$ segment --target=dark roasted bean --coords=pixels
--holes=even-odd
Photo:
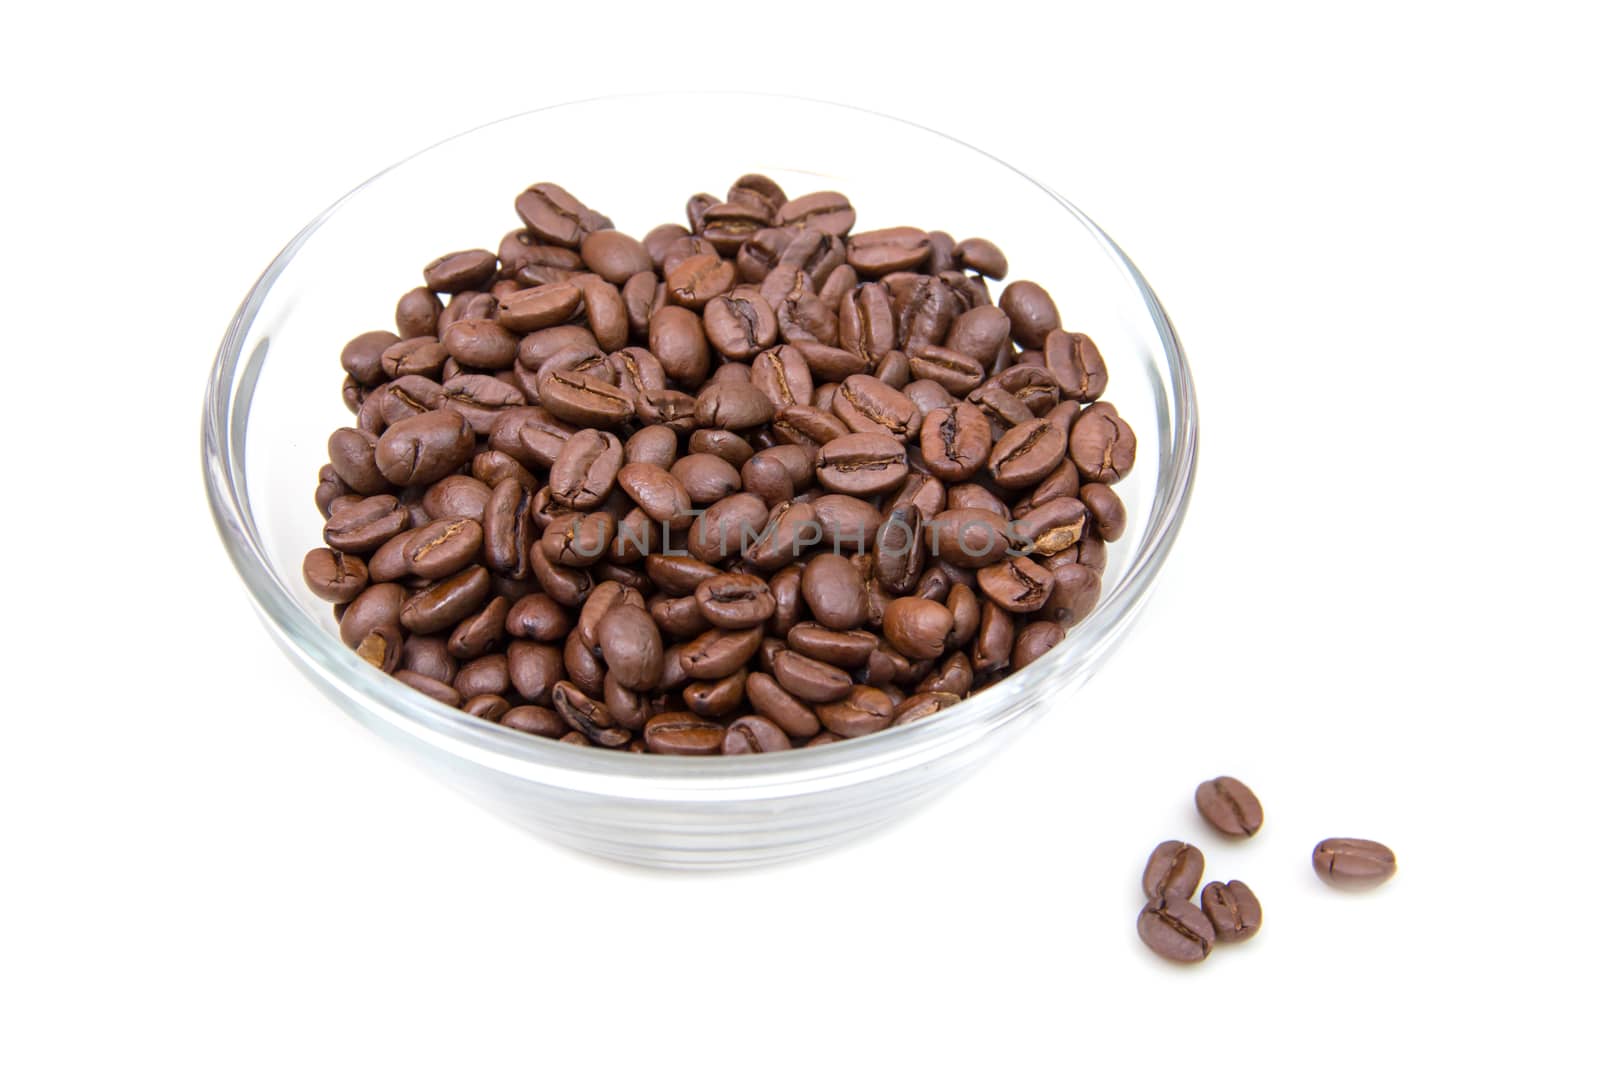
[[[1138,933],[1142,941],[1156,953],[1169,960],[1186,963],[1199,962],[1208,956],[1216,936],[1212,923],[1200,909],[1188,900],[1169,896],[1158,896],[1148,902],[1140,914],[1137,924]]]
[[[1195,846],[1177,840],[1169,840],[1158,845],[1151,854],[1144,869],[1141,885],[1147,898],[1155,899],[1163,896],[1188,900],[1201,883],[1205,863],[1203,855]]]

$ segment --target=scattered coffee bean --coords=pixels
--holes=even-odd
[[[1204,912],[1186,898],[1162,895],[1150,899],[1140,913],[1136,928],[1141,940],[1157,954],[1174,962],[1190,963],[1204,960],[1209,954],[1216,937],[1216,931]]]
[[[1394,874],[1397,866],[1395,855],[1389,848],[1375,841],[1351,838],[1329,838],[1317,844],[1312,855],[1313,866],[1320,878],[1328,884],[1339,888],[1358,889],[1374,887],[1390,879]]]
[[[1252,791],[1236,778],[1224,776],[1202,783],[1195,791],[1196,807],[1209,824],[1225,835],[1235,837],[1253,836],[1261,827],[1263,820],[1263,811],[1260,803]]]
[[[1147,898],[1163,897],[1189,899],[1200,885],[1204,869],[1204,858],[1198,847],[1171,839],[1157,846],[1147,861],[1142,880],[1142,888]]]
[[[1261,907],[1255,895],[1245,883],[1236,880],[1225,883],[1215,880],[1202,889],[1200,899],[1203,912],[1214,928],[1216,941],[1233,942],[1247,940],[1259,930],[1261,923]]]

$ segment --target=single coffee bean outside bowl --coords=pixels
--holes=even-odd
[[[1076,690],[1113,650],[1146,600],[1183,521],[1197,461],[1197,408],[1190,371],[1172,325],[1141,275],[1105,233],[1053,191],[990,155],[925,128],[851,107],[774,96],[667,93],[593,100],[532,111],[463,133],[394,165],[341,199],[294,237],[248,292],[224,338],[206,391],[202,468],[220,536],[269,632],[293,662],[337,705],[486,808],[568,846],[619,860],[666,867],[732,867],[779,861],[825,848],[894,820],[946,789],[1047,712],[1078,714]],[[341,399],[340,353],[351,338],[380,329],[421,337],[467,312],[490,316],[496,297],[437,312],[425,296],[407,295],[398,326],[395,302],[424,283],[421,269],[456,249],[520,252],[500,238],[520,226],[511,201],[536,182],[556,182],[643,244],[646,255],[683,255],[649,231],[667,221],[686,225],[684,197],[703,189],[718,199],[742,174],[767,174],[793,199],[824,191],[842,192],[856,212],[855,234],[909,225],[992,243],[1004,252],[1008,280],[1031,279],[1055,297],[1065,328],[1091,337],[1110,374],[1105,397],[1138,436],[1137,464],[1114,486],[1126,512],[1121,538],[1064,566],[1088,583],[1101,565],[1099,603],[1055,647],[962,702],[859,738],[754,754],[673,757],[555,742],[456,709],[376,669],[343,643],[329,606],[306,586],[302,565],[324,531],[312,494],[337,509],[338,478],[321,477],[330,429],[357,424]],[[474,388],[448,389],[444,409],[458,411],[481,439],[512,381],[537,385],[520,363],[510,371],[452,365]],[[573,622],[595,582],[537,556],[542,522],[561,512],[546,496],[531,498],[514,522],[535,523],[528,570],[551,580]],[[439,519],[471,518],[489,531],[488,494],[430,494],[439,515],[399,487],[396,506],[419,528]],[[879,280],[891,302],[923,301],[907,341],[947,327],[947,312],[889,271]],[[742,131],[737,139],[683,139],[680,116],[711,113]],[[527,278],[548,285],[582,268],[579,259],[551,254],[521,269]],[[450,610],[431,641],[469,643],[480,618]],[[647,162],[648,182],[618,160],[604,131],[629,130],[628,155]],[[888,270],[907,254],[895,240],[861,262],[868,271]],[[559,729],[559,718],[511,707],[501,718]],[[838,360],[837,338],[822,337],[808,346],[819,367]],[[580,667],[595,661],[580,639],[556,637],[555,670],[563,640]],[[560,449],[531,432],[505,442],[509,449]],[[676,419],[682,401],[651,393],[658,419]],[[365,439],[353,437],[347,461],[369,474]],[[802,286],[796,252],[772,285]],[[553,225],[567,216],[547,197],[533,207]],[[845,217],[833,208],[814,219],[817,228],[837,227]],[[799,250],[818,263],[833,254],[822,241]],[[641,266],[640,250],[618,241],[629,262],[606,269]],[[808,310],[797,303],[782,328],[799,329]],[[436,435],[451,450],[461,427],[453,421]],[[939,587],[932,554],[923,581]],[[496,578],[484,598],[510,594]],[[760,200],[760,189],[737,198],[746,207]],[[739,220],[710,220],[732,234]],[[385,373],[357,361],[368,379]],[[1006,283],[989,283],[996,303]],[[549,358],[582,361],[576,351]]]

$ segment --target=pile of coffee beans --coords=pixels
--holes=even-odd
[[[769,177],[747,174],[721,199],[699,193],[687,201],[688,226],[667,223],[636,240],[556,184],[536,183],[514,201],[522,223],[490,250],[451,252],[423,268],[424,285],[399,297],[394,329],[361,334],[343,348],[344,398],[357,423],[333,432],[317,493],[326,544],[305,556],[304,577],[314,594],[334,603],[342,639],[369,663],[464,713],[575,744],[674,754],[756,753],[849,739],[930,716],[1042,656],[1097,603],[1108,543],[1123,535],[1127,512],[1113,487],[1135,462],[1135,434],[1106,400],[1107,366],[1090,337],[1065,329],[1053,297],[1033,281],[1012,281],[993,302],[985,279],[1004,279],[1008,260],[993,242],[902,226],[852,234],[856,209],[837,191],[791,198]]]
[[[1158,845],[1147,860],[1140,885],[1146,900],[1136,923],[1140,939],[1162,958],[1191,964],[1208,958],[1214,944],[1247,940],[1260,930],[1262,907],[1251,889],[1241,881],[1214,881],[1200,888],[1206,860],[1197,846],[1172,839]],[[1337,838],[1321,841],[1313,851],[1313,867],[1324,881],[1341,888],[1369,888],[1391,878],[1397,866],[1393,852],[1379,843],[1359,839]],[[1236,778],[1224,776],[1201,783],[1195,793],[1195,804],[1203,819],[1218,832],[1229,838],[1252,837],[1261,828],[1265,814],[1254,792]],[[1199,906],[1192,901],[1197,888],[1201,890]]]

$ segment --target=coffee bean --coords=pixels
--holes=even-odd
[[[829,441],[819,450],[815,476],[825,488],[854,496],[867,497],[893,490],[903,482],[908,472],[905,446],[892,437],[880,432],[847,434]]]
[[[953,615],[946,606],[935,601],[912,597],[901,597],[890,602],[885,609],[883,620],[883,634],[897,651],[912,659],[932,659],[944,655],[954,624]]]
[[[1312,857],[1313,866],[1319,877],[1328,884],[1339,888],[1358,889],[1374,887],[1390,879],[1396,871],[1396,855],[1387,847],[1375,841],[1352,838],[1329,838],[1315,846]]]
[[[931,249],[929,234],[911,227],[895,227],[855,234],[847,241],[847,261],[859,274],[874,277],[893,272],[913,269],[928,259]]]
[[[975,569],[998,562],[1006,557],[1014,544],[1006,521],[994,512],[975,508],[956,508],[941,512],[924,526],[924,535],[929,551],[938,558],[957,566]]]
[[[760,715],[747,715],[736,719],[728,725],[722,743],[721,750],[725,755],[754,754],[785,750],[792,747],[788,737],[778,724]]]
[[[1053,575],[1048,569],[1026,557],[1014,557],[982,568],[978,572],[979,586],[994,604],[1016,614],[1024,614],[1039,610],[1044,606],[1053,587]]]
[[[1209,955],[1217,933],[1203,911],[1188,900],[1170,896],[1157,896],[1147,902],[1138,919],[1137,928],[1141,940],[1157,954],[1174,962],[1192,963],[1204,960]]]
[[[1035,661],[1065,638],[1065,630],[1060,624],[1052,621],[1036,621],[1022,628],[1016,635],[1012,653],[1012,667],[1020,671]]]
[[[666,712],[652,717],[644,726],[644,740],[650,752],[674,755],[710,755],[720,753],[723,748],[725,728],[687,712]]]
[[[428,288],[436,292],[455,293],[479,288],[490,280],[498,267],[497,256],[486,250],[479,249],[447,254],[431,262],[423,271],[424,280]]]
[[[1204,869],[1204,858],[1199,849],[1186,843],[1174,840],[1164,842],[1156,847],[1147,861],[1142,880],[1142,887],[1146,897],[1153,900],[1160,898],[1189,900],[1200,884]]]
[[[1261,924],[1261,905],[1246,883],[1234,880],[1225,884],[1217,881],[1207,884],[1201,891],[1200,899],[1202,911],[1214,928],[1216,942],[1236,942],[1246,940],[1255,935]]]
[[[1002,280],[1006,275],[1008,267],[1006,258],[1001,250],[992,242],[982,238],[968,238],[958,243],[954,250],[954,258],[957,266],[966,270],[971,270],[996,280]]]
[[[922,420],[920,409],[901,392],[879,379],[857,373],[845,378],[833,395],[832,413],[852,431],[858,433],[883,433],[903,443],[919,432]]]
[[[406,540],[403,555],[407,572],[425,579],[436,580],[459,572],[477,558],[483,546],[483,527],[471,518],[456,518],[435,521],[413,532]]]
[[[412,633],[429,634],[450,628],[475,611],[489,595],[490,584],[488,571],[481,566],[472,566],[456,574],[427,586],[410,596],[402,608],[399,621]]]
[[[516,210],[530,230],[544,242],[576,249],[586,235],[595,231],[611,228],[610,220],[588,208],[564,189],[552,183],[537,183],[520,194],[516,201]]]
[[[324,526],[323,533],[325,542],[336,551],[358,554],[371,552],[408,527],[410,520],[408,511],[394,496],[379,495],[366,498],[334,512]]]
[[[1260,829],[1263,819],[1262,807],[1252,791],[1236,778],[1224,776],[1203,783],[1196,789],[1195,798],[1196,807],[1207,822],[1224,835],[1238,837],[1252,836]]]
[[[685,644],[679,654],[681,665],[687,677],[699,680],[714,680],[726,677],[741,668],[759,649],[763,634],[759,627],[732,631],[714,629]]]
[[[809,194],[790,200],[779,209],[776,220],[780,226],[796,226],[823,234],[842,236],[848,233],[855,223],[855,213],[847,198],[840,193],[828,191]]]
[[[1082,478],[1087,482],[1115,483],[1125,476],[1135,461],[1136,443],[1133,432],[1112,406],[1103,402],[1098,402],[1085,409],[1073,425],[1070,437],[1070,455]]]
[[[366,565],[357,555],[348,555],[341,551],[318,547],[307,553],[302,566],[303,577],[313,593],[323,600],[338,604],[349,603],[367,586],[368,570]]]
[[[1018,489],[1036,485],[1056,469],[1066,452],[1067,439],[1058,426],[1044,419],[1034,418],[1020,424],[1005,433],[994,447],[989,460],[989,470],[996,483],[1006,489]]]
[[[816,704],[841,700],[849,694],[853,685],[849,674],[839,668],[786,649],[777,652],[773,658],[772,668],[774,677],[783,690],[801,700]]]
[[[1053,300],[1042,287],[1030,281],[1018,281],[1007,285],[997,305],[1011,320],[1011,335],[1025,348],[1041,349],[1050,330],[1059,329],[1061,324],[1059,313]]]
[[[802,594],[814,618],[824,625],[837,630],[848,630],[860,626],[867,617],[866,590],[860,574],[852,564],[842,556],[827,554],[817,556],[806,565],[801,581]]]
[[[896,714],[894,701],[882,689],[861,685],[853,685],[843,699],[823,704],[817,708],[817,714],[826,729],[844,738],[863,736],[882,730],[890,725]]]

